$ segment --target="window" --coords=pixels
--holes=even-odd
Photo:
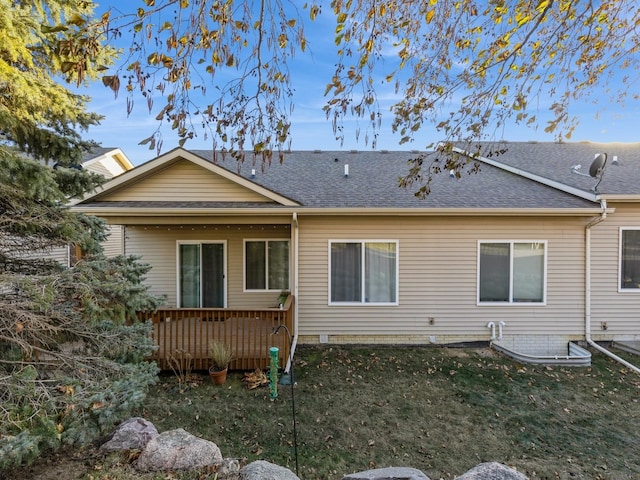
[[[479,242],[478,303],[544,303],[546,294],[546,242]]]
[[[182,308],[225,307],[225,261],[224,257],[225,245],[219,242],[204,243],[196,242],[178,242],[178,306]]]
[[[373,242],[357,241],[331,241],[330,246],[330,304],[342,303],[359,304],[397,304],[398,267],[397,242],[393,241],[377,241]]]
[[[289,290],[289,240],[245,240],[245,290],[279,290],[277,291]]]
[[[619,276],[620,280],[620,290],[632,291],[636,291],[640,290],[640,228],[622,228],[620,231],[620,270]]]

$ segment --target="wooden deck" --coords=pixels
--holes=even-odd
[[[281,328],[277,334],[272,334],[278,326],[285,325],[291,334],[294,335],[293,308],[293,297],[289,296],[282,308],[248,309],[224,309],[214,308],[192,309],[162,309],[151,313],[139,312],[139,319],[153,321],[153,337],[158,347],[153,356],[160,369],[169,370],[178,363],[183,368],[188,361],[192,370],[207,370],[211,364],[208,355],[208,345],[210,340],[215,338],[229,345],[233,351],[234,359],[229,368],[236,370],[252,370],[257,368],[264,369],[269,365],[269,349],[274,346],[279,348],[279,366],[284,367],[288,359],[290,343],[290,339],[285,329]]]

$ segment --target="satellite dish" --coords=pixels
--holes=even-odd
[[[591,165],[589,169],[589,175],[594,178],[600,178],[604,172],[604,169],[606,165],[607,157],[607,153],[601,153],[596,156]]]

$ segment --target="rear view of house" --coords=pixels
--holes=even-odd
[[[640,246],[639,194],[621,189],[613,177],[640,179],[640,146],[627,146],[617,154],[613,145],[500,143],[500,157],[475,155],[458,179],[445,173],[434,176],[429,197],[420,200],[412,191],[398,187],[398,178],[407,174],[407,160],[423,154],[425,166],[444,164],[442,152],[287,152],[283,162],[264,167],[247,159],[241,165],[217,152],[176,149],[110,180],[101,191],[75,204],[73,209],[96,215],[124,228],[124,253],[140,255],[152,268],[147,280],[154,293],[166,296],[166,308],[153,321],[179,329],[177,319],[190,318],[188,342],[194,343],[213,332],[197,328],[221,328],[235,318],[234,335],[259,336],[255,348],[264,353],[265,346],[277,340],[286,352],[298,343],[358,343],[445,344],[495,340],[499,337],[521,337],[535,345],[584,340],[587,333],[595,340],[639,340],[637,312],[640,302],[635,255]],[[571,173],[578,159],[586,166],[604,148],[621,160],[618,170],[608,165],[596,192],[594,178]],[[285,321],[292,338],[275,340],[268,332]],[[264,367],[262,354],[236,367]],[[182,344],[167,344],[166,351],[187,348]],[[480,172],[467,174],[477,161]],[[243,350],[250,342],[234,339]],[[269,328],[257,326],[264,319]],[[494,147],[482,144],[483,152]]]

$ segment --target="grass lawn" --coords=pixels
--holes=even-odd
[[[591,368],[569,368],[520,365],[490,350],[423,347],[302,347],[298,348],[295,367],[296,386],[294,391],[299,477],[305,480],[319,479],[338,480],[346,474],[367,469],[391,466],[410,466],[421,470],[433,480],[454,478],[481,462],[496,461],[512,466],[533,479],[640,479],[640,376],[595,351]],[[207,376],[191,375],[187,384],[180,386],[173,375],[164,375],[151,392],[140,414],[154,423],[160,432],[178,427],[217,443],[225,457],[242,458],[246,463],[260,458],[296,470],[293,435],[292,388],[284,385],[278,387],[278,398],[270,401],[268,388],[246,389],[241,373],[232,373],[224,386],[213,386]],[[139,475],[132,470],[123,456],[114,455],[106,459],[96,458],[82,478],[100,480],[159,479],[208,479],[207,473]],[[617,352],[635,364],[640,364],[640,358]]]

